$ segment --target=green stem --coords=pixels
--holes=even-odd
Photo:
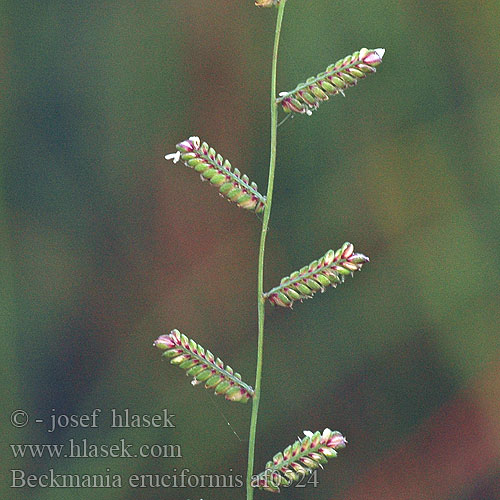
[[[259,249],[258,266],[258,342],[255,392],[252,402],[252,411],[249,435],[247,481],[247,500],[253,500],[253,489],[251,482],[253,473],[257,423],[260,398],[263,358],[265,300],[263,296],[264,290],[263,284],[265,245],[271,210],[276,159],[277,131],[278,105],[276,101],[276,83],[278,51],[279,41],[284,10],[286,0],[281,0],[279,5],[276,24],[272,62],[271,85],[271,134],[270,157],[266,207],[264,212]]]

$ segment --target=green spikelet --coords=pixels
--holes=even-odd
[[[214,389],[216,394],[223,394],[227,400],[246,403],[254,394],[254,390],[242,381],[240,373],[235,373],[229,365],[224,366],[222,361],[193,340],[182,334],[174,328],[168,335],[162,335],[154,342],[154,346],[164,351],[163,356],[171,359],[171,363],[178,366],[187,372],[187,376],[193,376],[192,384],[196,385],[204,381],[206,389]]]
[[[347,442],[340,432],[326,429],[322,433],[318,431],[314,433],[304,430],[305,438],[300,438],[282,452],[278,453],[266,464],[265,471],[259,474],[254,479],[251,486],[273,492],[280,492],[280,486],[289,487],[293,481],[297,481],[327,463],[329,459],[337,456],[336,450],[344,448]]]
[[[200,173],[200,176],[203,181],[210,181],[211,184],[217,186],[221,195],[243,208],[254,211],[257,213],[262,212],[265,206],[266,198],[258,192],[258,185],[254,182],[250,182],[248,176],[244,175],[236,168],[232,169],[230,162],[225,159],[206,143],[200,141],[199,137],[194,136],[176,145],[177,152],[164,156],[168,160],[173,160],[175,164],[180,158],[185,165]]]
[[[327,286],[331,285],[334,287],[343,282],[345,276],[351,274],[355,271],[360,270],[363,264],[369,261],[368,257],[359,253],[354,253],[354,246],[347,241],[341,248],[336,251],[330,250],[322,257],[288,276],[284,277],[278,286],[263,295],[267,299],[274,305],[286,307],[292,307],[294,301],[309,298],[318,291],[323,291]]]
[[[343,94],[344,90],[357,84],[359,80],[365,78],[368,74],[376,72],[376,68],[382,61],[386,49],[368,49],[364,48],[344,58],[329,66],[326,70],[298,85],[294,90],[287,92],[282,92],[276,102],[281,104],[285,112],[289,112],[311,115],[313,110],[317,109],[320,103],[329,99],[330,95]]]

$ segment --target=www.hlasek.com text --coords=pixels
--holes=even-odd
[[[115,458],[183,458],[180,444],[145,444],[135,445],[122,438],[116,442],[111,444],[105,444],[95,443],[85,438],[77,440],[72,438],[64,443],[10,444],[12,455],[16,458],[30,458],[34,459],[41,458]]]

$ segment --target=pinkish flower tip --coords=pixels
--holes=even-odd
[[[369,64],[376,64],[382,62],[382,59],[385,53],[385,49],[381,48],[378,48],[371,52],[365,57],[364,62],[364,63]]]
[[[165,350],[174,347],[174,344],[172,340],[169,335],[161,335],[159,338],[154,341],[153,346],[158,348],[161,350]]]
[[[370,262],[370,258],[365,255],[360,253],[353,253],[349,258],[348,260],[357,264],[361,264],[365,263]]]
[[[327,445],[335,449],[342,448],[347,444],[347,441],[343,435],[339,433],[334,433],[328,441]]]

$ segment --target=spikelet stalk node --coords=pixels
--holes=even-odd
[[[272,7],[278,5],[280,2],[280,0],[255,0],[255,5],[259,7]]]

